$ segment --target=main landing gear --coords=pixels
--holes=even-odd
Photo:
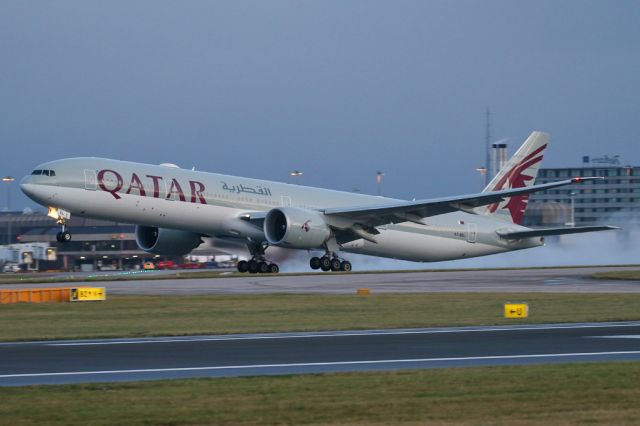
[[[324,271],[340,271],[349,272],[352,270],[352,266],[350,262],[346,260],[341,260],[337,255],[328,253],[321,257],[312,257],[309,263],[311,268],[315,270],[320,269]]]
[[[237,267],[238,272],[243,273],[248,272],[252,274],[261,273],[261,274],[268,273],[279,273],[279,267],[277,264],[268,262],[264,259],[258,258],[252,258],[251,260],[247,261],[242,260],[238,262]]]
[[[238,272],[243,273],[250,272],[248,273],[255,274],[259,273],[261,274],[272,273],[274,274],[279,272],[279,266],[275,263],[269,262],[265,257],[265,251],[268,246],[260,244],[258,245],[249,245],[248,247],[252,257],[248,262],[243,260],[238,262],[237,267]]]

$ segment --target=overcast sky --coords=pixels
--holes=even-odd
[[[99,156],[151,163],[172,162],[188,168],[285,181],[294,168],[303,171],[302,184],[375,194],[375,171],[384,170],[383,194],[403,198],[421,198],[478,191],[482,182],[475,168],[484,163],[485,108],[491,106],[494,140],[507,138],[511,154],[532,130],[546,130],[553,136],[543,166],[578,165],[583,155],[621,154],[622,163],[640,165],[640,2],[636,1],[254,1],[1,1],[0,10],[0,174],[21,177],[42,161],[73,156]],[[17,182],[13,184],[12,208],[35,206],[18,192]],[[7,206],[4,186],[0,205]]]

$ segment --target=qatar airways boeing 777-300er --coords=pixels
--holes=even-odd
[[[579,177],[547,184],[533,185],[548,142],[548,134],[534,131],[515,154],[481,193],[411,201],[352,193],[183,169],[171,164],[153,165],[99,158],[72,158],[57,160],[40,165],[21,181],[20,187],[27,196],[46,207],[62,227],[56,238],[61,242],[72,240],[65,224],[72,215],[136,224],[136,240],[141,249],[159,255],[185,255],[200,245],[204,236],[246,243],[252,258],[238,263],[239,272],[264,273],[280,271],[278,265],[269,261],[266,250],[271,246],[305,250],[323,250],[325,255],[310,258],[310,268],[328,271],[351,271],[352,264],[339,255],[345,252],[422,262],[468,258],[540,246],[544,244],[544,236],[614,229],[608,226],[531,229],[520,225],[531,193],[575,183],[592,184],[596,177]]]

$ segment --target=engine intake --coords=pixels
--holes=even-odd
[[[314,211],[288,207],[271,209],[267,214],[264,223],[264,231],[266,239],[271,245],[301,249],[307,249],[320,248],[327,241],[330,236],[331,232],[329,227],[320,213]]]
[[[174,256],[184,255],[189,253],[203,242],[199,234],[185,231],[147,226],[136,226],[135,233],[137,245],[143,250],[150,253],[163,255]]]

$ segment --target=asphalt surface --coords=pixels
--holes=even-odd
[[[592,278],[592,274],[599,272],[638,270],[637,267],[593,267],[503,270],[473,270],[352,274],[338,274],[332,273],[296,275],[248,275],[237,277],[202,279],[139,279],[132,281],[101,281],[93,284],[107,288],[107,294],[154,295],[250,294],[301,293],[351,294],[359,288],[370,288],[374,293],[451,292],[532,292],[589,293],[640,293],[640,281],[598,280]],[[0,288],[39,287],[51,287],[53,284],[3,284]],[[57,283],[54,286],[76,286],[82,284],[71,282]],[[162,274],[166,276],[166,271],[158,271],[148,275]],[[113,273],[117,276],[122,273]]]
[[[168,379],[174,378],[288,374],[454,367],[632,360],[640,360],[640,322],[604,323],[418,329],[211,336],[8,343],[0,344],[0,386]]]

